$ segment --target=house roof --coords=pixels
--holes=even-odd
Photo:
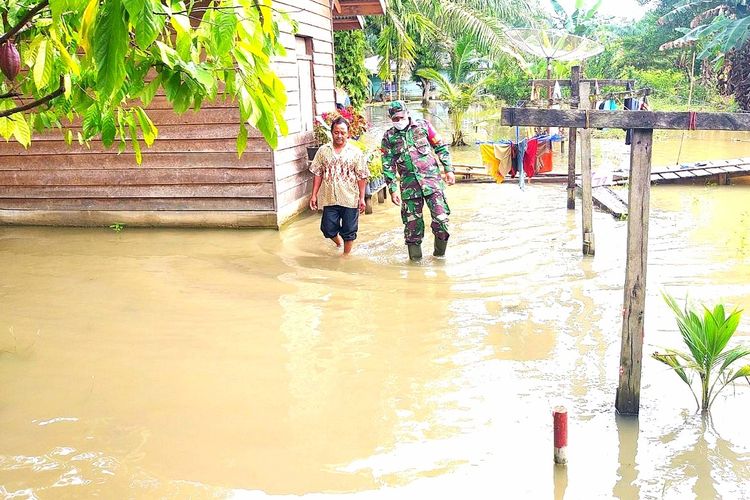
[[[353,30],[364,28],[364,20],[363,16],[370,15],[381,15],[385,13],[385,0],[333,0],[333,31]]]

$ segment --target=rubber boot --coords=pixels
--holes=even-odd
[[[448,240],[441,240],[436,238],[434,242],[434,251],[433,255],[436,256],[444,256],[447,248]]]
[[[422,258],[421,244],[407,244],[407,247],[410,260],[417,261]]]

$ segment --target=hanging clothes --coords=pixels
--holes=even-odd
[[[639,110],[641,105],[639,99],[635,98],[629,98],[625,100],[624,109],[631,111],[635,110]],[[632,129],[626,129],[625,145],[630,145],[632,138]]]
[[[535,174],[550,172],[553,168],[552,157],[552,148],[550,140],[538,139],[537,144],[537,149],[535,169]]]
[[[512,144],[494,144],[494,153],[499,162],[498,165],[498,176],[507,177],[512,167]]]
[[[555,84],[553,90],[552,98],[555,99],[562,99],[562,94],[560,86],[558,81],[555,81]]]
[[[488,173],[499,182],[502,182],[503,179],[498,180],[497,175],[498,170],[499,162],[495,155],[494,148],[494,144],[480,144],[480,154],[482,163],[486,168]]]
[[[537,158],[537,152],[538,140],[535,138],[533,138],[528,140],[526,144],[526,148],[523,155],[523,169],[526,177],[531,178],[534,176],[536,168]]]
[[[480,152],[483,165],[487,168],[487,172],[499,183],[503,182],[510,172],[512,165],[512,151],[513,147],[511,143],[491,144],[480,144]]]

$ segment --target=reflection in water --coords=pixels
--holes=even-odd
[[[634,499],[641,498],[639,485],[637,481],[638,475],[638,470],[636,466],[636,461],[638,453],[639,424],[639,420],[630,416],[624,416],[617,414],[615,418],[618,436],[619,449],[618,458],[619,465],[617,472],[617,481],[612,491],[613,497],[620,499]]]
[[[684,413],[693,403],[674,375],[645,358],[639,427],[612,420],[620,343],[625,224],[596,212],[597,257],[584,259],[580,255],[580,215],[565,210],[566,194],[562,186],[516,185],[457,185],[449,189],[455,229],[447,259],[408,263],[397,208],[383,203],[361,220],[358,245],[350,259],[341,259],[319,233],[317,216],[302,217],[281,231],[98,230],[0,227],[0,493],[25,497],[264,497],[268,495],[352,496],[382,498],[610,498],[743,497],[750,488],[750,442],[743,417],[750,389],[741,385],[716,399],[714,417],[721,437]],[[670,313],[658,294],[662,289],[700,301],[722,301],[750,311],[750,269],[743,234],[750,234],[750,217],[743,218],[749,187],[690,187],[657,187],[652,192],[645,350],[677,346],[680,340]],[[550,408],[560,403],[569,408],[569,467],[549,473],[552,464]],[[744,316],[736,341],[749,342],[750,317]]]
[[[554,486],[554,500],[564,500],[568,484],[568,473],[567,466],[554,464],[553,466]]]

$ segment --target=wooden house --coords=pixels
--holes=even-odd
[[[116,149],[105,149],[95,140],[91,147],[66,145],[59,131],[35,136],[29,151],[14,142],[0,144],[0,224],[98,226],[117,223],[132,226],[210,227],[262,227],[277,228],[305,209],[312,186],[311,176],[307,170],[306,146],[313,141],[312,126],[314,116],[335,108],[334,81],[333,30],[362,29],[362,16],[384,14],[384,0],[274,0],[273,7],[286,12],[299,24],[295,34],[290,26],[280,25],[286,56],[275,60],[274,65],[288,92],[288,103],[285,115],[289,128],[288,135],[280,138],[277,148],[272,150],[257,131],[251,131],[246,151],[240,159],[236,153],[239,111],[234,104],[220,102],[208,104],[199,111],[175,115],[164,96],[157,95],[147,110],[159,130],[159,139],[144,153],[142,166],[137,166],[132,153],[117,154]]]

